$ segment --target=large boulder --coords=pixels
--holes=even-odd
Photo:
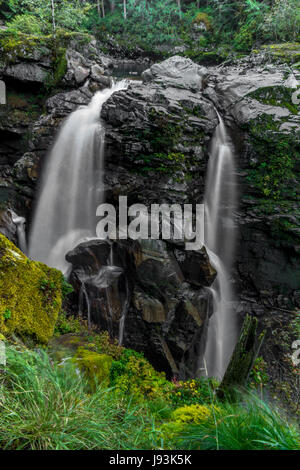
[[[119,240],[111,242],[103,240],[90,240],[79,245],[65,257],[72,265],[71,281],[74,286],[80,300],[81,314],[88,318],[91,323],[97,324],[100,328],[109,330],[111,336],[118,338],[128,347],[144,352],[146,356],[159,370],[165,370],[169,375],[194,376],[198,367],[197,358],[202,344],[200,340],[203,327],[211,311],[210,292],[201,286],[201,281],[193,282],[196,269],[200,279],[205,279],[204,285],[211,285],[216,274],[203,252],[191,266],[191,272],[189,276],[188,260],[185,260],[185,274],[184,276],[174,254],[175,249],[171,244],[169,248],[163,240]],[[209,277],[208,272],[214,273]]]
[[[55,325],[62,302],[62,273],[43,264],[29,260],[17,247],[2,235],[0,233],[0,333],[6,336],[16,334],[24,338],[28,337],[40,343],[47,343],[53,334]]]
[[[101,117],[105,121],[106,133],[106,146],[105,150],[107,165],[105,180],[108,200],[115,202],[119,194],[126,194],[129,200],[142,202],[147,205],[160,201],[172,203],[195,202],[202,200],[204,189],[204,180],[207,158],[207,145],[217,123],[217,117],[212,103],[202,95],[202,81],[208,71],[185,58],[176,56],[152,67],[143,73],[143,81],[131,82],[128,89],[113,94],[102,108]]]

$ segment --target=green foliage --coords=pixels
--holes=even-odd
[[[111,384],[115,386],[117,392],[121,394],[132,395],[138,400],[162,398],[173,385],[165,379],[165,374],[157,372],[143,356],[143,355],[127,348],[122,354],[119,360],[112,363],[110,375],[111,379]]]
[[[79,333],[81,332],[83,327],[82,326],[78,318],[79,317],[74,317],[70,315],[66,316],[68,315],[62,310],[59,314],[55,326],[54,334],[57,336],[73,333]]]
[[[218,387],[219,383],[214,379],[200,378],[202,379],[192,379],[185,381],[179,381],[175,380],[173,381],[174,387],[171,391],[169,396],[172,404],[176,406],[182,405],[184,404],[188,405],[200,403],[209,403],[211,400],[211,396]]]
[[[248,51],[255,45],[277,41],[298,40],[300,28],[300,10],[298,0],[271,0],[267,2],[256,0],[244,0],[236,2],[229,0],[212,0],[196,2],[181,0],[182,7],[181,11],[176,0],[127,0],[127,17],[124,19],[123,1],[116,0],[114,9],[110,9],[110,2],[104,0],[105,15],[99,15],[96,2],[92,0],[55,0],[55,13],[56,33],[61,29],[68,31],[87,31],[101,39],[104,49],[112,47],[112,35],[116,50],[125,49],[129,54],[142,48],[150,54],[163,55],[169,52],[164,46],[186,46],[186,55],[207,63],[219,54],[214,54],[219,47],[225,45],[230,49],[243,52]],[[14,33],[25,33],[38,35],[53,33],[51,1],[41,2],[37,0],[0,0],[2,18],[6,19],[10,31]],[[205,23],[206,31],[195,30],[195,25]],[[204,56],[210,52],[211,56]]]
[[[28,14],[24,14],[22,15],[18,15],[13,18],[8,24],[7,22],[8,31],[12,33],[19,32],[27,34],[41,35],[42,31],[42,23],[34,15]]]
[[[272,7],[264,17],[263,23],[261,27],[261,31],[264,39],[269,42],[272,41],[286,41],[299,40],[300,28],[300,6],[298,0],[275,0]]]
[[[99,18],[96,9],[90,11],[90,15],[87,20],[86,24],[87,28],[100,37],[105,38],[107,33],[115,36],[119,43],[122,39],[126,41],[130,37],[136,44],[145,48],[150,51],[154,44],[174,43],[178,40],[179,34],[179,27],[181,23],[181,16],[176,3],[172,0],[157,0],[148,4],[146,9],[144,1],[135,2],[134,0],[127,0],[127,17],[126,22],[123,17],[122,5],[105,18]]]
[[[172,410],[168,396],[168,382],[148,365],[141,354],[126,349],[117,362],[107,355],[94,353],[84,348],[79,349],[73,361],[63,361],[58,365],[43,351],[32,351],[7,344],[7,366],[0,380],[0,449],[52,450],[109,449],[125,450],[134,449],[202,449],[253,450],[259,449],[290,450],[300,449],[299,429],[276,410],[254,396],[241,396],[240,402],[233,404],[210,401],[204,404],[195,403]],[[112,364],[110,375],[114,377],[116,388],[104,388],[103,381],[108,383],[110,364]],[[118,388],[118,380],[128,374],[133,385],[122,382]],[[135,406],[130,399],[132,393],[139,399]],[[74,362],[84,372],[80,375],[74,367]],[[152,398],[145,402],[143,397]],[[138,386],[138,394],[133,393]],[[95,375],[99,379],[94,382]]]
[[[67,67],[66,48],[57,46],[59,47],[53,49],[52,65],[52,69],[48,76],[45,84],[47,89],[50,90],[57,87],[60,83],[67,71]],[[56,43],[57,39],[55,42]]]
[[[106,354],[101,354],[82,347],[79,347],[76,354],[72,360],[83,372],[88,379],[94,391],[100,383],[104,383],[109,386],[110,375],[110,371],[113,359]]]
[[[187,405],[176,409],[173,413],[173,418],[175,422],[180,422],[185,424],[188,423],[198,423],[209,420],[211,419],[213,414],[211,408],[211,406],[194,404],[195,405]]]
[[[62,293],[63,299],[68,295],[74,292],[73,286],[67,282],[67,281],[63,276],[62,281]]]
[[[51,1],[47,0],[42,2],[38,0],[8,0],[5,5],[5,9],[2,13],[8,21],[7,25],[13,32],[21,32],[31,34],[39,34],[41,33],[48,34],[53,31],[52,18],[52,8]],[[55,0],[55,18],[56,26],[62,28],[72,31],[78,31],[82,30],[82,24],[91,6],[88,2],[83,7],[80,1],[74,0],[61,0],[58,2]]]
[[[267,372],[267,364],[262,357],[258,357],[255,361],[255,362],[250,374],[250,385],[251,387],[255,387],[259,386],[261,387],[267,385],[269,381],[269,378]]]
[[[4,319],[7,320],[11,318],[12,313],[10,309],[5,309],[4,313],[3,314]]]
[[[69,362],[59,366],[51,362],[44,351],[34,352],[27,350],[18,350],[11,346],[7,345],[7,365],[4,376],[0,377],[0,448],[18,450],[72,450],[115,449],[119,450],[152,448],[152,434],[155,430],[154,420],[147,408],[140,404],[136,406],[132,404],[129,398],[125,396],[115,396],[110,389],[99,387],[91,394],[88,380],[77,374],[75,368]]]
[[[299,144],[292,133],[286,134],[278,133],[280,122],[273,121],[272,117],[268,115],[262,115],[253,123],[249,123],[244,127],[249,131],[251,143],[257,154],[257,159],[252,162],[252,168],[248,173],[248,180],[256,186],[263,196],[275,201],[285,200],[289,196],[295,198],[296,194],[291,183],[295,176],[294,169],[297,161],[299,161]]]
[[[208,419],[195,424],[191,424],[181,428],[180,433],[174,436],[171,445],[185,449],[218,450],[300,450],[300,437],[299,430],[296,425],[288,423],[286,417],[282,416],[276,409],[263,402],[253,395],[247,398],[244,396],[242,402],[234,405],[228,403],[218,404],[214,408],[214,413]]]

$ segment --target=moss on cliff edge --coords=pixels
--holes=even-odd
[[[6,336],[16,333],[22,337],[28,336],[41,343],[47,343],[53,333],[55,324],[62,302],[62,274],[58,271],[38,262],[31,261],[12,243],[0,234],[0,332]]]

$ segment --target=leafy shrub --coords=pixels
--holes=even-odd
[[[250,386],[254,387],[267,385],[266,384],[269,382],[269,378],[267,372],[267,364],[262,357],[258,357],[255,361],[255,362],[250,374]]]
[[[24,14],[22,15],[18,15],[13,18],[7,25],[8,31],[13,32],[19,32],[27,34],[40,35],[42,32],[42,24],[36,16],[29,14]]]
[[[110,376],[112,385],[114,385],[118,393],[128,395],[133,395],[136,399],[141,400],[145,398],[156,399],[164,396],[172,386],[172,384],[166,380],[164,373],[157,372],[143,356],[143,355],[127,348],[122,354],[119,360],[112,363],[111,372]]]
[[[173,413],[173,417],[175,422],[190,423],[198,423],[209,420],[212,416],[212,411],[210,406],[194,404],[195,405],[187,405],[176,409]]]
[[[160,437],[165,446],[172,448],[177,446],[177,442],[181,440],[183,435],[185,434],[185,430],[188,425],[203,423],[209,428],[214,427],[214,418],[216,411],[220,412],[220,409],[213,405],[203,405],[196,404],[192,405],[187,405],[176,409],[172,414],[169,422],[162,425],[160,431]]]
[[[67,282],[67,281],[63,276],[62,281],[62,293],[63,299],[68,295],[73,292],[74,292],[73,286]]]
[[[237,450],[300,450],[300,437],[299,430],[296,425],[289,424],[284,416],[281,416],[278,411],[252,395],[248,397],[243,396],[243,402],[233,405],[228,403],[218,404],[215,413],[216,424],[211,420],[203,421],[197,424],[187,425],[182,431],[180,436],[176,436],[176,444],[179,448],[192,449],[214,450],[218,449]]]
[[[275,0],[272,8],[264,18],[264,22],[262,26],[262,33],[265,39],[269,41],[290,41],[299,39],[300,27],[300,9],[298,0]]]
[[[206,28],[206,29],[208,32],[211,28],[211,20],[208,15],[207,13],[203,12],[199,12],[196,16],[194,20],[194,23],[198,24],[202,23],[201,22],[205,24]]]
[[[79,319],[70,315],[67,315],[65,311],[62,310],[59,314],[55,326],[54,334],[57,336],[62,335],[73,333],[80,333],[82,330],[82,326]]]
[[[203,378],[199,379],[193,379],[185,381],[181,381],[173,380],[174,387],[170,392],[170,399],[172,403],[176,406],[182,405],[184,404],[189,405],[197,403],[207,403],[211,401],[211,398],[219,383],[214,379],[210,379]]]

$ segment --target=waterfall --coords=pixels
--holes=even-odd
[[[122,311],[121,317],[119,323],[119,345],[121,346],[123,345],[125,326],[125,322],[127,314],[130,304],[130,299],[128,283],[127,278],[125,280],[125,298],[124,305]]]
[[[23,217],[19,216],[12,210],[10,210],[11,217],[14,224],[16,225],[17,229],[17,233],[18,245],[21,251],[26,254],[27,253],[27,249],[26,234],[25,229],[26,219]]]
[[[95,94],[88,106],[81,107],[72,113],[65,122],[49,155],[41,183],[41,188],[30,234],[29,256],[34,259],[61,270],[64,274],[68,273],[69,266],[65,259],[65,254],[83,240],[96,236],[96,207],[103,201],[103,184],[104,142],[105,130],[100,121],[100,115],[102,106],[114,92],[127,88],[127,81],[124,80],[113,85],[111,89],[106,89]]]
[[[213,297],[213,313],[208,324],[206,347],[204,355],[205,363],[205,373],[211,377],[222,378],[227,367],[237,340],[238,328],[237,321],[232,303],[234,298],[230,280],[230,274],[235,242],[235,236],[233,216],[237,201],[234,156],[231,144],[223,121],[218,113],[219,123],[212,139],[210,157],[208,167],[204,202],[205,208],[205,224],[204,235],[205,245],[211,261],[217,272],[217,276],[210,289]]]

